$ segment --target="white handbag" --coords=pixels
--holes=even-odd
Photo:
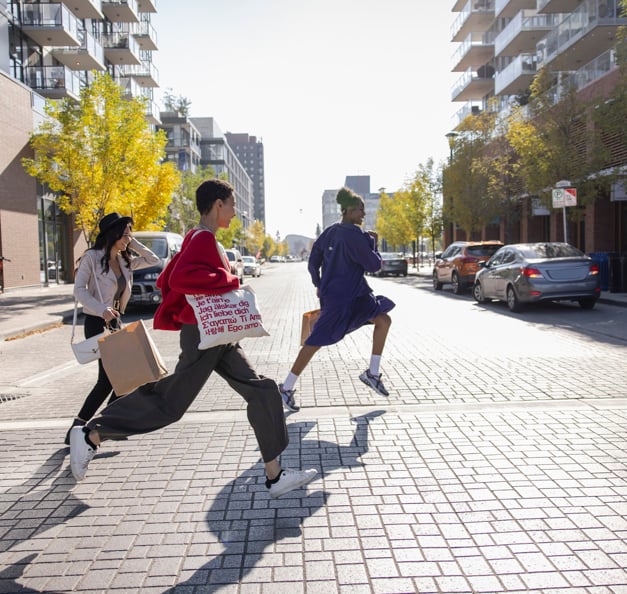
[[[74,303],[73,323],[70,343],[76,359],[81,364],[85,364],[96,360],[100,357],[98,340],[112,332],[108,324],[103,332],[82,341],[74,342],[77,317],[78,302],[75,298]],[[92,266],[94,278],[100,299],[102,302],[102,296],[97,279],[95,267],[92,260]]]

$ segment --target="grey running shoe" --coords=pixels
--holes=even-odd
[[[293,470],[286,468],[281,470],[280,479],[275,483],[270,483],[270,481],[266,480],[266,485],[272,498],[277,498],[310,482],[316,476],[317,472],[315,469],[302,470]]]
[[[375,375],[371,374],[369,370],[367,370],[361,374],[360,373],[359,379],[374,390],[379,394],[385,396],[389,396],[389,392],[385,388],[381,379],[383,374]]]
[[[280,391],[284,406],[291,412],[298,412],[301,408],[296,404],[294,396],[296,390],[288,390],[284,389],[283,384],[278,384],[279,391]]]
[[[89,463],[96,453],[96,449],[91,447],[85,439],[84,427],[80,426],[75,426],[70,431],[70,462],[72,474],[78,482],[84,479]]]

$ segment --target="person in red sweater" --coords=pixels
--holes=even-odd
[[[200,215],[200,224],[186,235],[180,251],[171,261],[157,281],[164,299],[154,315],[155,329],[180,331],[181,352],[174,372],[159,381],[147,384],[107,407],[84,427],[74,427],[70,433],[70,466],[76,480],[82,480],[93,457],[102,441],[155,431],[179,420],[190,406],[214,370],[237,392],[246,400],[248,420],[255,434],[265,466],[266,486],[271,497],[276,498],[311,481],[317,473],[316,469],[296,470],[281,468],[279,457],[289,443],[281,396],[277,385],[273,380],[257,374],[248,361],[239,343],[232,343],[203,350],[197,348],[200,338],[195,315],[185,296],[189,294],[221,294],[239,287],[239,279],[230,272],[230,265],[223,248],[214,237],[219,228],[227,228],[235,214],[234,187],[224,180],[212,179],[201,183],[196,192],[196,202]]]

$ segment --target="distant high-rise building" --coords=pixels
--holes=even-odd
[[[11,259],[11,265],[4,268],[0,282],[5,288],[71,280],[75,260],[87,245],[81,235],[75,231],[72,218],[62,213],[58,207],[55,195],[28,176],[21,165],[21,158],[30,156],[29,137],[44,116],[44,99],[78,99],[82,90],[94,79],[93,71],[108,72],[130,97],[143,97],[146,102],[146,118],[153,125],[159,124],[159,114],[153,94],[154,88],[159,86],[159,77],[153,61],[153,53],[157,49],[157,36],[150,19],[157,12],[155,0],[102,1],[90,0],[45,2],[0,0],[0,129],[2,133],[2,150],[0,154],[0,255]]]
[[[229,182],[234,186],[236,199],[236,212],[246,230],[253,220],[253,183],[251,178],[244,167],[240,162],[214,118],[210,117],[192,117],[191,121],[200,133],[201,165],[209,165],[213,167],[217,176],[226,174]]]
[[[253,219],[257,220],[263,223],[265,228],[265,184],[264,151],[263,142],[255,136],[251,136],[246,133],[234,133],[226,132],[225,136],[230,147],[232,148],[238,159],[252,180],[253,186],[253,208],[252,206]]]

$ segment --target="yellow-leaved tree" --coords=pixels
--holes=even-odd
[[[98,231],[98,222],[104,215],[114,211],[134,218],[136,230],[162,229],[171,195],[179,182],[179,175],[173,162],[163,162],[167,138],[164,131],[153,132],[145,118],[145,104],[144,100],[127,98],[122,89],[108,74],[96,74],[93,82],[82,90],[80,100],[76,102],[68,98],[58,101],[48,101],[46,105],[47,118],[30,138],[35,157],[22,159],[26,172],[58,194],[57,203],[61,211],[74,216],[76,227],[81,230],[87,242],[91,245]]]

